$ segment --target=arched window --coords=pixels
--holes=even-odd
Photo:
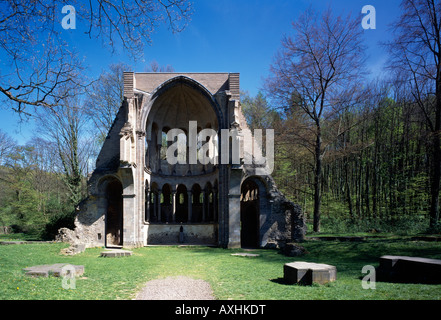
[[[150,203],[150,193],[149,184],[147,180],[145,182],[145,204],[144,211],[145,209],[144,215],[144,219],[145,221],[149,221],[150,219],[149,214],[150,216],[150,209],[149,211]]]
[[[154,181],[151,185],[149,194],[146,200],[147,201],[149,202],[148,206],[146,206],[146,211],[148,208],[149,212],[149,221],[152,222],[157,222],[159,214],[158,209],[158,187],[157,185]]]
[[[205,209],[205,221],[210,222],[214,220],[214,210],[213,195],[213,191],[212,186],[210,182],[208,182],[205,187],[205,194],[206,192],[205,200],[206,198],[206,203],[204,203]]]
[[[161,141],[160,158],[162,160],[166,160],[166,154],[168,146],[167,137],[167,132],[163,130],[166,130],[164,129],[163,129],[161,137]]]
[[[154,124],[153,122],[151,129],[149,139],[150,140],[146,139],[146,167],[155,172],[159,169],[158,166],[159,149],[158,148],[158,127],[155,122]]]
[[[178,144],[178,149],[177,160],[179,164],[186,164],[187,162],[187,137],[185,133],[180,133],[178,136],[177,142]]]
[[[169,184],[165,184],[162,188],[161,199],[161,221],[164,222],[172,222],[173,218],[173,210],[171,198],[172,194],[172,190],[170,185]]]

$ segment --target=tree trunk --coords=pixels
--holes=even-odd
[[[431,189],[430,218],[430,227],[434,227],[439,220],[439,195],[440,191],[441,169],[441,149],[440,140],[441,118],[441,71],[439,66],[438,68],[437,80],[436,87],[436,111],[435,128],[432,139],[432,155],[433,159],[431,177]]]
[[[320,125],[321,124],[317,123],[317,136],[315,150],[315,170],[314,175],[315,173],[314,182],[314,208],[313,231],[316,232],[320,232],[320,215],[321,197],[320,193],[321,187],[321,176],[322,166],[321,143],[321,130]]]
[[[345,177],[345,185],[346,197],[348,204],[349,214],[351,219],[353,219],[353,207],[352,203],[351,192],[349,182],[349,170],[348,161],[347,157],[344,157],[344,161]]]
[[[431,192],[430,215],[430,227],[434,227],[437,222],[439,218],[439,197],[440,187],[441,171],[440,173],[441,160],[440,139],[438,133],[434,133],[432,150],[433,154],[433,160],[431,178]],[[437,132],[440,130],[438,128]]]

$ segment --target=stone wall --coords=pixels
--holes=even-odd
[[[246,175],[244,180],[250,178],[258,182],[259,187],[261,226],[260,243],[261,247],[272,248],[276,248],[283,247],[285,243],[293,241],[298,242],[303,242],[306,231],[306,223],[300,206],[295,204],[290,201],[278,190],[272,177],[268,175],[263,177],[251,176]]]
[[[78,214],[75,219],[75,230],[66,230],[66,228],[60,229],[57,238],[58,241],[67,242],[71,244],[83,244],[87,247],[97,247],[105,245],[105,221],[106,203],[105,199],[101,199],[98,197],[91,195],[82,202],[77,209]]]
[[[213,245],[217,244],[217,224],[186,224],[182,226],[184,236],[182,244],[196,244]],[[148,239],[147,245],[168,244],[175,244],[180,243],[179,238],[181,224],[151,224],[145,226]]]
[[[124,102],[119,110],[111,128],[101,149],[96,161],[96,168],[99,170],[104,168],[108,169],[112,169],[116,170],[119,166],[120,162],[120,132],[127,120],[127,104],[128,103]]]

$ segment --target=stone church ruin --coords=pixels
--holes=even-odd
[[[124,72],[124,100],[98,156],[95,169],[88,181],[88,197],[80,204],[75,222],[76,228],[71,234],[75,242],[84,244],[88,247],[103,246],[114,246],[135,247],[160,244],[202,244],[233,248],[238,247],[277,247],[286,242],[302,240],[304,232],[304,222],[300,207],[290,202],[278,191],[270,174],[265,174],[265,165],[243,163],[244,154],[240,152],[240,162],[231,161],[227,163],[216,161],[205,163],[187,161],[192,157],[190,123],[197,124],[197,133],[205,129],[212,129],[222,135],[226,129],[240,133],[248,128],[241,110],[238,73],[142,73]],[[223,151],[228,150],[231,159],[232,148],[223,149],[219,146],[221,139],[213,140],[208,136],[205,141],[198,140],[200,148],[204,142],[212,141],[207,150],[208,155],[213,145],[218,152],[214,156],[218,159]],[[182,151],[170,153],[170,147],[174,141],[167,141],[167,133],[173,129],[180,129],[177,141],[183,142],[177,150]],[[176,155],[178,162],[166,161],[171,155]]]

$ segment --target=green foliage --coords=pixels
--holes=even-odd
[[[441,234],[441,222],[436,223],[433,227],[429,227],[427,230],[427,233],[436,234]]]
[[[322,227],[321,232],[329,234],[334,234],[355,233],[370,234],[383,233],[400,235],[404,236],[418,234],[427,232],[427,220],[423,217],[409,217],[397,218],[392,220],[370,219],[364,219],[360,220],[356,219],[337,217],[322,217]]]
[[[71,201],[70,193],[64,181],[64,174],[48,171],[44,164],[46,160],[39,155],[38,145],[29,144],[25,146],[15,146],[12,153],[5,157],[4,165],[0,167],[0,221],[0,225],[12,227],[13,232],[21,232],[29,235],[34,238],[43,238],[48,241],[53,239],[59,228],[64,227],[73,227],[73,219],[74,205]]]
[[[256,97],[251,97],[248,92],[241,92],[241,101],[242,111],[247,121],[250,130],[261,129],[273,128],[276,122],[280,120],[280,115],[274,110],[270,107],[263,93],[259,91]]]
[[[59,228],[65,228],[74,229],[75,227],[74,220],[75,222],[75,211],[70,212],[61,212],[60,214],[52,216],[49,220],[45,225],[43,230],[41,232],[41,239],[46,240],[53,240],[58,233]]]

